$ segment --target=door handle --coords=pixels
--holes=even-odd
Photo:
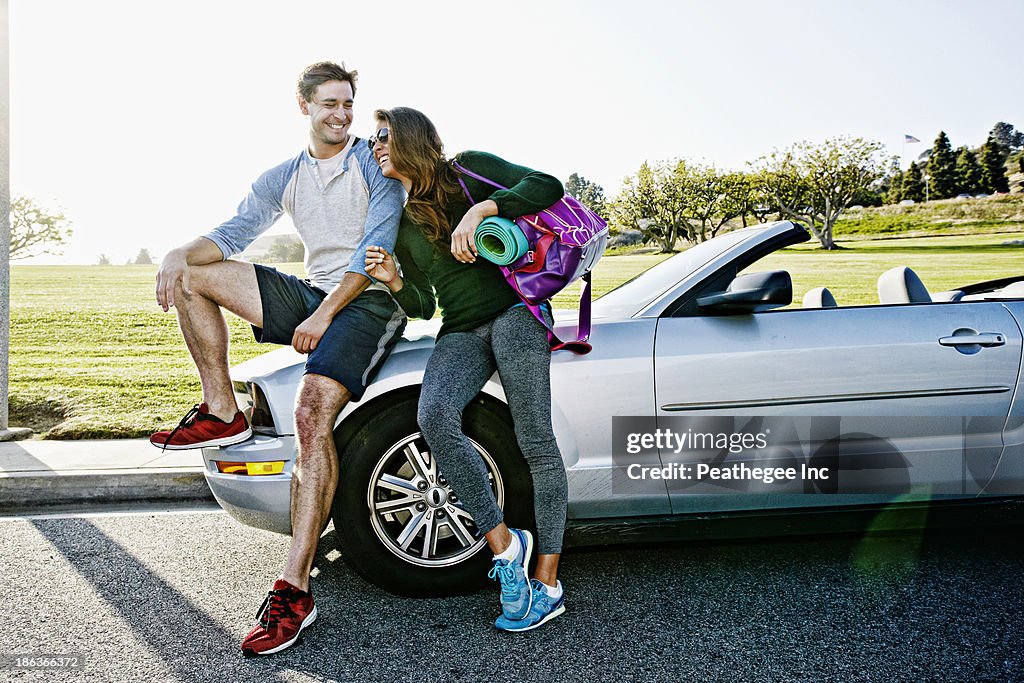
[[[985,347],[990,347],[1003,346],[1005,343],[1005,336],[999,333],[980,333],[971,335],[956,335],[943,337],[938,340],[939,344],[945,346],[971,346],[975,345]]]

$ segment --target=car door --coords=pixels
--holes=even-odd
[[[624,468],[612,458],[613,428],[616,416],[642,416],[653,419],[655,406],[652,357],[656,319],[633,319],[618,321],[597,321],[590,338],[594,350],[582,357],[562,350],[552,356],[552,377],[553,425],[566,466],[569,492],[569,518],[584,519],[660,515],[671,513],[667,489],[663,482],[634,482],[624,475]],[[659,463],[657,451],[641,457],[640,461],[653,466]]]
[[[1001,429],[1009,410],[1021,358],[1021,333],[1004,307],[994,302],[958,302],[820,309],[795,309],[725,317],[693,316],[658,320],[655,378],[659,417],[715,415],[790,418],[788,441],[803,446],[794,455],[797,462],[828,461],[842,470],[842,485],[815,485],[812,490],[829,491],[832,495],[804,495],[806,480],[786,486],[736,488],[748,496],[707,495],[719,487],[669,486],[673,511],[846,504],[890,499],[895,495],[945,496],[976,495],[991,476],[1002,448]],[[863,463],[865,442],[882,452],[876,472]]]

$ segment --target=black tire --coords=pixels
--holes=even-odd
[[[339,483],[331,512],[345,562],[367,581],[394,594],[412,597],[427,597],[463,594],[477,589],[486,582],[491,555],[482,537],[476,539],[476,529],[458,501],[442,496],[453,493],[433,464],[438,481],[431,481],[429,468],[414,469],[415,452],[426,455],[417,462],[433,463],[416,421],[417,396],[408,394],[377,409],[349,435],[342,428],[336,438],[340,460]],[[494,476],[493,484],[510,527],[533,528],[532,484],[528,467],[518,448],[508,409],[492,400],[478,397],[464,411],[463,430],[480,449]],[[425,549],[430,532],[438,541]],[[414,483],[427,486],[427,490],[411,490]],[[401,480],[401,493],[390,487]],[[382,484],[384,474],[391,477]]]

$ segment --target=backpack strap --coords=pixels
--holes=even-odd
[[[581,277],[585,282],[580,299],[579,314],[576,340],[563,341],[555,334],[553,329],[544,318],[540,305],[532,304],[524,299],[523,304],[546,329],[549,343],[552,352],[560,350],[568,350],[578,355],[584,355],[592,351],[592,346],[587,341],[591,331],[591,273],[589,272]]]
[[[452,159],[451,163],[453,167],[459,174],[463,174],[502,190],[507,190],[508,188],[494,181],[473,172],[461,165],[456,160]],[[460,177],[460,183],[465,191],[465,186]]]

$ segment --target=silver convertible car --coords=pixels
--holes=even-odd
[[[877,305],[839,306],[823,281],[805,293],[801,307],[794,306],[791,274],[757,263],[779,249],[810,239],[805,228],[786,221],[731,231],[664,261],[594,302],[590,355],[557,352],[552,359],[553,421],[569,481],[568,545],[671,534],[681,520],[699,526],[711,519],[791,518],[809,511],[872,510],[1013,498],[1024,492],[1024,381],[1022,377],[1023,275],[932,294],[909,268],[899,266],[879,275]],[[437,467],[415,421],[424,364],[431,352],[439,321],[415,321],[363,397],[345,408],[334,431],[341,469],[332,515],[344,559],[357,573],[386,590],[405,595],[433,595],[464,591],[485,576],[490,557],[471,519]],[[289,534],[289,488],[295,453],[293,403],[305,358],[285,347],[232,368],[235,391],[250,414],[255,437],[235,446],[204,449],[206,478],[219,504],[241,523]],[[512,526],[532,524],[531,480],[517,447],[501,384],[495,374],[464,414],[464,428],[489,470],[493,489]],[[564,333],[574,329],[575,312],[555,316]],[[696,436],[714,434],[726,441],[696,444]]]

